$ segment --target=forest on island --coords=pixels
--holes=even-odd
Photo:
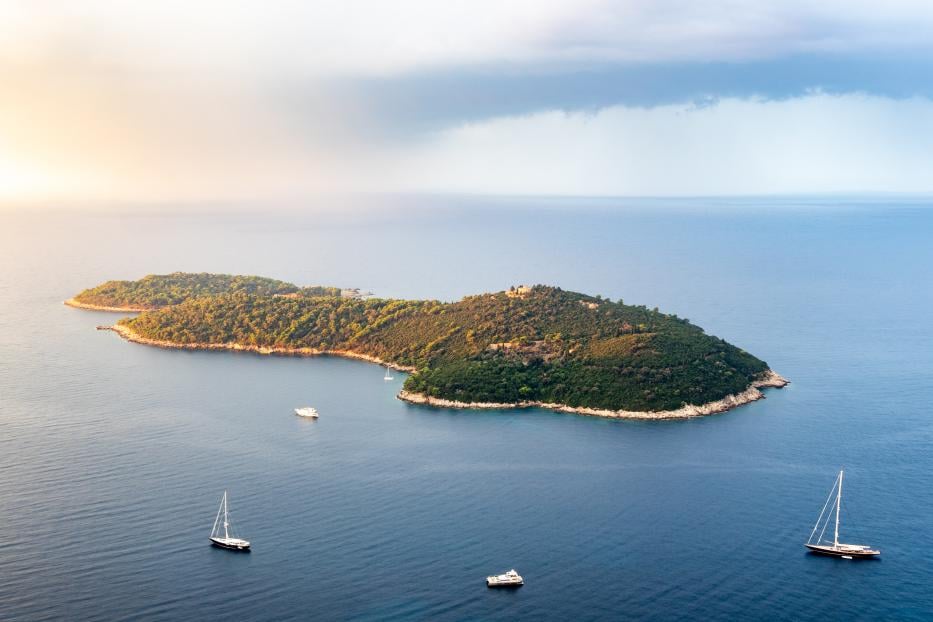
[[[475,295],[450,303],[422,300],[340,298],[338,288],[303,288],[271,279],[217,275],[171,275],[115,287],[107,283],[91,290],[102,304],[112,305],[119,300],[145,301],[160,307],[121,321],[142,337],[182,344],[206,343],[353,351],[417,369],[404,383],[407,390],[450,400],[484,402],[542,401],[578,407],[656,411],[709,402],[741,391],[768,369],[766,363],[675,315],[546,286],[520,287],[503,292]],[[119,291],[120,298],[107,298],[107,291]]]
[[[340,288],[319,286],[304,288],[285,282],[265,277],[202,273],[185,273],[177,272],[165,275],[149,275],[135,281],[119,280],[108,281],[100,285],[83,291],[73,298],[77,302],[90,305],[144,309],[154,309],[177,304],[189,299],[223,294],[238,293],[266,296],[274,295],[315,296],[340,296]]]

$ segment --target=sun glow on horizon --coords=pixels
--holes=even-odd
[[[52,183],[51,176],[45,171],[37,167],[27,165],[0,154],[0,199],[26,199],[48,190]]]
[[[11,157],[6,153],[0,152],[0,202],[26,201],[28,202],[81,196],[86,192],[99,189],[93,185],[94,180],[92,175],[84,174],[66,174],[35,163]]]

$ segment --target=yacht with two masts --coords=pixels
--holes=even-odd
[[[814,553],[839,557],[846,559],[865,559],[876,558],[881,552],[866,545],[841,543],[839,540],[840,512],[844,471],[841,469],[816,523],[805,546]],[[823,539],[833,514],[832,510],[827,514],[835,492],[835,517],[834,536],[832,542]]]

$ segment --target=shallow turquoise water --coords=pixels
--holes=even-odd
[[[348,216],[247,211],[234,214],[112,216],[98,212],[0,215],[0,619],[352,619],[361,620],[832,619],[927,619],[933,615],[933,545],[930,540],[933,403],[933,212],[916,205],[739,202],[731,205],[615,205],[611,201],[445,200],[434,210],[427,199],[409,199],[376,214]],[[308,284],[359,286],[389,296],[452,298],[520,283],[543,282],[676,312],[766,360],[794,383],[761,401],[724,415],[683,422],[612,421],[539,411],[467,412],[424,409],[394,400],[403,377],[384,383],[379,367],[355,361],[158,350],[131,344],[93,328],[116,317],[66,308],[60,301],[100,280],[173,270],[257,273]],[[802,547],[840,465],[847,469],[843,535],[882,548],[881,562],[853,563],[807,555]],[[248,556],[210,549],[207,537],[223,488],[229,489],[235,521],[255,548]],[[528,584],[515,592],[487,591],[482,578],[515,566]],[[310,402],[323,413],[316,423],[293,417],[290,409]]]

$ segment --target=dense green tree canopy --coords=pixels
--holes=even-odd
[[[326,287],[300,288],[290,283],[263,277],[200,273],[174,273],[166,275],[149,275],[136,281],[108,281],[96,287],[84,290],[73,298],[77,302],[90,305],[144,309],[154,309],[176,304],[192,298],[230,293],[245,293],[259,295],[291,295],[340,296],[340,288]]]

